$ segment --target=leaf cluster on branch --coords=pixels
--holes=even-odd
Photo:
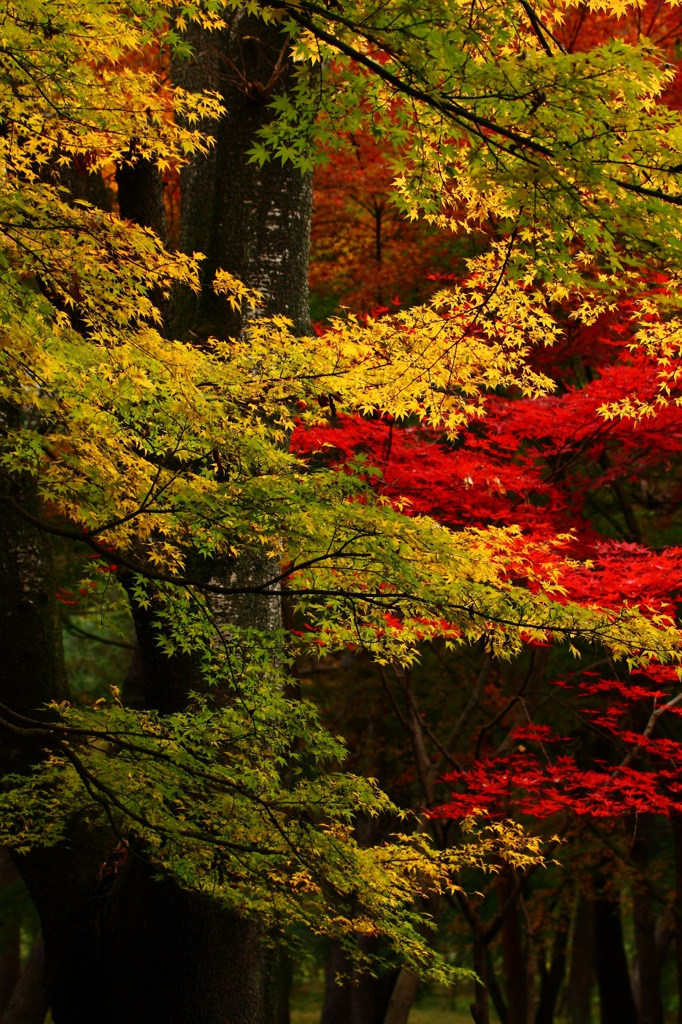
[[[284,443],[298,422],[318,432],[343,417],[387,444],[388,419],[425,434],[436,467],[448,445],[449,467],[472,454],[461,438],[465,427],[472,438],[507,392],[520,400],[506,409],[508,433],[522,438],[514,409],[552,409],[551,382],[532,352],[612,313],[623,290],[633,289],[633,343],[659,374],[651,391],[606,397],[591,419],[674,407],[679,351],[677,284],[682,268],[679,113],[657,101],[673,74],[652,45],[614,41],[587,53],[570,53],[555,39],[565,9],[421,1],[417,4],[211,3],[176,6],[151,0],[123,8],[106,0],[70,5],[41,0],[10,4],[0,24],[0,458],[3,506],[27,526],[90,556],[80,590],[151,615],[161,652],[198,657],[205,689],[188,711],[166,718],[115,706],[88,711],[65,705],[30,721],[9,708],[0,717],[7,733],[39,737],[49,753],[33,774],[11,776],[0,796],[8,824],[0,839],[19,848],[65,840],[73,814],[143,843],[149,860],[186,886],[223,898],[244,913],[313,921],[330,933],[381,932],[415,968],[427,970],[432,956],[419,936],[411,903],[417,894],[449,887],[452,865],[415,836],[366,850],[352,836],[353,815],[396,812],[374,785],[329,767],[344,756],[305,702],[290,700],[283,665],[292,650],[325,653],[356,645],[384,663],[412,664],[424,640],[442,638],[451,646],[480,641],[493,654],[508,658],[530,642],[600,643],[631,665],[681,661],[682,637],[668,606],[578,590],[575,579],[591,571],[560,531],[525,531],[519,517],[491,509],[512,487],[490,481],[490,523],[421,506],[411,515],[406,488],[356,455],[343,471]],[[155,234],[73,195],[67,172],[76,167],[111,178],[116,166],[142,159],[163,167],[209,150],[209,138],[196,126],[222,114],[217,96],[173,88],[164,69],[168,53],[184,53],[183,29],[192,22],[216,32],[243,11],[283,26],[299,70],[293,88],[272,101],[273,119],[254,146],[252,159],[293,161],[304,171],[316,159],[312,139],[333,148],[338,126],[389,139],[396,156],[396,197],[402,212],[462,231],[489,229],[487,249],[467,263],[467,275],[419,307],[376,318],[337,317],[321,337],[297,337],[286,317],[257,317],[259,295],[222,270],[213,282],[226,307],[245,312],[240,337],[176,340],[158,307],[183,289],[199,290],[201,255],[169,250]],[[221,619],[220,598],[280,602],[283,587],[304,627],[287,635],[242,634]],[[531,457],[519,460],[514,488],[539,494],[547,488]],[[507,859],[539,853],[511,830],[497,838]],[[644,293],[646,269],[665,275],[658,294]],[[239,559],[253,567],[248,584],[229,575]],[[479,469],[458,472],[465,492]],[[493,461],[491,439],[475,455]]]

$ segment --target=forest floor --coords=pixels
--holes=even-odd
[[[469,993],[462,991],[455,1004],[452,994],[446,991],[426,991],[420,994],[410,1014],[409,1024],[471,1024],[472,1019],[468,1009]],[[313,983],[296,987],[292,993],[291,1006],[291,1024],[319,1024],[322,1004],[322,986]]]
[[[472,1019],[469,1013],[456,1012],[442,1008],[414,1007],[410,1013],[409,1024],[471,1024]],[[319,1024],[320,1018],[320,1006],[316,1009],[310,1009],[300,1010],[292,1009],[291,1016],[291,1024]]]

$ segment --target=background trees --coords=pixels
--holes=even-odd
[[[623,318],[652,373],[606,394],[610,412],[646,412],[676,397],[679,115],[657,100],[674,75],[646,41],[634,48],[618,39],[583,54],[560,43],[561,9],[461,7],[443,2],[415,5],[209,4],[174,10],[161,2],[124,10],[103,1],[64,9],[48,1],[9,8],[2,27],[2,277],[3,369],[2,619],[3,841],[11,848],[42,919],[48,995],[55,1022],[139,1020],[272,1021],[278,1010],[277,961],[267,938],[292,919],[328,934],[361,962],[380,935],[411,973],[448,974],[421,932],[422,910],[464,869],[490,855],[504,860],[497,892],[512,911],[489,921],[460,893],[476,942],[476,968],[484,977],[493,933],[509,940],[539,846],[514,829],[494,826],[473,842],[428,841],[413,821],[406,836],[363,843],[359,823],[401,819],[399,811],[372,782],[339,770],[343,752],[288,674],[293,657],[355,649],[375,659],[388,695],[398,685],[425,800],[432,811],[439,761],[430,762],[411,671],[426,640],[448,651],[467,643],[503,659],[560,639],[579,648],[596,642],[636,667],[679,660],[680,637],[668,602],[603,587],[609,570],[578,563],[581,538],[563,539],[565,509],[549,500],[545,465],[561,464],[551,444],[520,462],[515,487],[532,510],[524,521],[510,485],[487,484],[488,513],[455,502],[447,488],[417,516],[399,499],[410,490],[389,473],[394,443],[409,466],[411,435],[447,474],[460,457],[505,464],[519,438],[524,452],[542,441],[514,418],[521,402],[545,394],[550,379],[531,348],[599,327],[627,288]],[[399,209],[475,237],[467,272],[423,305],[377,319],[336,319],[321,339],[306,337],[305,278],[310,171],[317,141],[330,150],[351,132],[385,139],[394,158]],[[71,698],[58,629],[59,602],[81,611],[80,634],[107,623],[134,626],[137,659],[123,697],[82,706]],[[366,432],[383,448],[326,466],[323,430],[341,423]],[[164,240],[162,173],[179,165],[182,216],[173,250]],[[505,723],[513,670],[497,673],[499,706],[479,729],[479,755]],[[456,732],[477,719],[488,661],[452,724]],[[301,423],[315,432],[290,451],[289,435]],[[498,402],[506,431],[496,443],[490,417]],[[464,493],[474,488],[479,471],[460,463]],[[488,1002],[480,988],[475,1013],[484,1021]],[[284,587],[288,630],[278,621]],[[509,711],[528,706],[517,691]],[[441,815],[456,819],[454,797]]]

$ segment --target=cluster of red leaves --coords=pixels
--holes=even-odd
[[[371,482],[382,495],[401,503],[406,515],[427,515],[452,528],[516,525],[547,566],[547,542],[561,534],[569,536],[554,550],[567,600],[611,606],[637,605],[647,613],[675,614],[682,592],[682,545],[675,518],[682,505],[682,406],[654,403],[660,382],[655,362],[632,346],[640,315],[634,295],[587,327],[572,319],[569,303],[559,314],[564,328],[562,341],[535,354],[535,366],[557,381],[556,394],[535,400],[500,395],[488,397],[485,410],[454,443],[434,431],[377,418],[339,417],[325,427],[295,430],[291,448],[303,457],[343,468],[360,452],[382,473]],[[674,704],[680,685],[674,670],[653,666],[635,678],[621,680],[613,666],[599,674],[574,672],[545,685],[541,701],[507,700],[490,687],[489,701],[498,734],[482,729],[468,751],[456,754],[464,768],[445,777],[454,794],[434,814],[455,819],[479,812],[505,817],[522,813],[541,820],[558,814],[605,818],[645,812],[681,812],[682,704]],[[391,176],[391,156],[369,139],[354,137],[317,178],[312,287],[358,310],[429,294],[425,285],[410,295],[411,284],[432,275],[435,288],[461,273],[455,244],[434,243],[434,237],[398,220],[384,201]],[[558,35],[567,51],[584,51],[610,37],[633,43],[647,37],[673,61],[682,31],[682,8],[652,0],[618,20],[582,5],[570,9]],[[653,413],[640,419],[604,418],[603,408],[628,398],[648,404]],[[682,107],[682,77],[679,73],[663,100],[671,106]],[[666,280],[650,278],[640,283],[644,293],[665,290]],[[526,725],[516,713],[505,727],[506,706],[525,713]],[[398,619],[386,622],[389,629],[401,629]]]
[[[619,317],[612,316],[598,347],[591,326],[579,345],[608,357],[579,383],[566,384],[557,394],[533,401],[511,397],[490,397],[484,418],[474,420],[454,444],[433,431],[378,418],[338,417],[329,425],[294,431],[291,448],[304,457],[343,467],[360,452],[382,472],[371,483],[383,495],[403,502],[406,515],[426,514],[451,527],[519,524],[526,540],[537,540],[538,557],[547,565],[547,540],[571,529],[571,536],[555,551],[567,600],[617,607],[625,603],[653,612],[673,614],[682,589],[682,546],[652,548],[640,540],[606,538],[592,511],[591,500],[620,487],[655,479],[657,497],[673,511],[682,503],[682,482],[672,470],[682,447],[682,408],[666,404],[644,419],[605,419],[598,411],[603,405],[634,395],[649,403],[657,391],[657,368],[649,358],[630,353],[628,330],[619,331]],[[555,735],[556,717],[512,731],[505,756],[483,745],[468,768],[446,777],[456,793],[435,813],[457,819],[477,812],[503,816],[522,813],[541,819],[560,813],[605,818],[646,811],[664,814],[682,810],[682,793],[677,779],[682,758],[682,742],[670,735],[643,735],[653,711],[671,699],[677,678],[671,669],[654,668],[637,682],[585,675],[552,685],[551,707],[569,706],[577,724],[571,735]],[[675,722],[680,712],[673,706],[665,711],[666,722]],[[565,565],[566,554],[576,561]]]
[[[671,767],[648,770],[627,766],[620,768],[595,759],[587,766],[571,755],[561,754],[546,761],[526,750],[503,757],[475,763],[468,771],[447,775],[444,781],[465,786],[463,792],[453,794],[449,801],[432,812],[434,817],[461,819],[482,813],[487,817],[510,818],[522,814],[538,819],[545,819],[559,814],[595,818],[617,818],[624,814],[651,813],[667,815],[682,812],[682,785],[680,781],[680,744],[676,744],[678,757],[670,760]]]
[[[594,571],[574,569],[564,581],[576,595],[582,590],[588,601],[595,586],[614,601],[653,598],[660,583],[680,576],[678,548],[653,554],[641,545],[604,541],[588,511],[591,498],[622,480],[646,481],[650,473],[666,473],[682,449],[682,408],[670,404],[644,419],[605,419],[597,410],[629,395],[649,401],[656,391],[656,367],[642,355],[633,358],[625,351],[626,360],[594,369],[595,379],[583,387],[567,387],[562,394],[531,400],[493,397],[487,401],[485,419],[473,421],[454,446],[433,431],[378,419],[339,417],[329,425],[295,431],[291,444],[295,452],[341,467],[360,451],[382,473],[375,486],[386,497],[405,500],[407,514],[426,514],[451,527],[518,524],[526,536],[544,546],[549,537],[572,530],[575,538],[567,554],[595,561]],[[682,482],[671,477],[665,488],[665,502],[674,510],[682,500]]]
[[[493,756],[475,761],[468,769],[448,774],[444,780],[456,787],[450,799],[433,812],[434,816],[457,819],[481,812],[489,816],[506,817],[521,813],[541,820],[558,814],[596,818],[618,818],[624,814],[651,813],[666,815],[682,812],[682,742],[671,736],[655,736],[647,729],[654,715],[680,719],[682,708],[672,703],[671,693],[679,683],[673,669],[656,666],[638,681],[600,678],[596,673],[586,673],[577,683],[558,680],[552,685],[564,691],[567,701],[574,700],[574,713],[579,724],[572,735],[557,735],[550,725],[529,724],[512,730],[513,752],[505,756]],[[585,747],[583,722],[589,722],[594,742]],[[615,752],[618,759],[604,755]]]

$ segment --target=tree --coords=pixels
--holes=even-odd
[[[358,313],[423,301],[438,290],[437,272],[452,271],[453,258],[457,255],[457,238],[453,233],[440,231],[422,220],[408,221],[390,200],[394,154],[389,151],[386,143],[363,134],[354,134],[315,171],[314,214],[312,224],[310,281],[312,310],[320,315],[338,312],[339,303]]]
[[[461,691],[438,679],[437,662],[419,676],[396,673],[390,684],[398,717],[414,748],[413,774],[418,796],[406,793],[404,751],[394,770],[369,768],[400,803],[421,803],[450,821],[476,813],[531,821],[550,836],[561,826],[565,831],[553,890],[540,889],[545,904],[538,906],[528,879],[523,894],[526,917],[500,932],[490,898],[467,910],[472,926],[484,933],[488,947],[498,937],[509,971],[503,987],[527,989],[537,969],[520,955],[522,934],[539,950],[555,928],[559,943],[543,981],[538,1012],[549,1013],[550,985],[555,998],[567,967],[564,913],[571,913],[570,891],[594,872],[602,894],[594,909],[610,909],[603,922],[611,922],[620,884],[610,852],[604,865],[604,846],[614,846],[633,881],[639,972],[650,972],[639,988],[640,1006],[653,1005],[659,989],[658,946],[653,937],[652,899],[660,903],[665,919],[666,893],[661,882],[651,885],[650,871],[666,864],[673,899],[671,828],[651,816],[677,817],[679,737],[675,722],[679,700],[676,672],[651,669],[629,679],[600,652],[585,651],[582,666],[542,644],[518,664],[497,670],[482,658],[469,670],[460,657],[440,652]],[[619,309],[583,338],[578,332],[554,356],[563,394],[529,401],[512,397],[487,399],[487,416],[452,446],[432,431],[407,430],[392,422],[339,419],[338,424],[295,433],[293,440],[299,450],[342,463],[359,451],[382,472],[375,484],[385,496],[402,496],[414,514],[427,513],[456,527],[487,522],[516,524],[541,543],[561,533],[578,562],[561,577],[573,600],[644,601],[653,614],[671,609],[680,591],[679,547],[660,547],[660,525],[666,516],[667,540],[673,541],[679,492],[670,462],[679,445],[680,411],[666,406],[639,423],[605,419],[596,411],[626,394],[644,397],[655,389],[655,369],[644,359],[632,359],[627,307]],[[455,767],[456,797],[437,796],[435,780]],[[344,735],[364,737],[368,722],[343,722]],[[599,940],[602,950],[623,942],[618,925]],[[606,981],[602,994],[614,1016],[623,1013]],[[510,1021],[527,1017],[526,1005],[518,1000],[508,1010]],[[580,353],[593,355],[592,374],[585,374]],[[583,377],[569,387],[570,360]],[[616,542],[603,534],[615,526],[622,536]],[[352,700],[353,716],[359,715],[360,696]],[[379,719],[391,714],[388,701]],[[361,688],[369,687],[365,668]]]
[[[420,831],[365,849],[352,834],[355,816],[397,812],[374,784],[337,770],[344,753],[293,687],[287,671],[294,650],[320,653],[358,644],[381,662],[412,664],[424,639],[481,643],[504,658],[530,641],[597,640],[635,664],[679,659],[681,637],[671,617],[620,603],[565,599],[559,579],[570,570],[551,539],[525,538],[516,526],[450,530],[377,495],[368,461],[356,458],[344,473],[302,461],[285,444],[295,424],[360,413],[415,418],[452,436],[483,408],[483,390],[513,388],[538,395],[548,381],[529,364],[528,349],[561,333],[550,302],[575,289],[577,316],[589,324],[613,298],[613,271],[633,288],[644,264],[679,273],[677,114],[653,102],[672,76],[651,48],[617,43],[588,54],[565,54],[546,23],[530,8],[463,11],[455,4],[319,7],[309,3],[171,5],[148,2],[121,10],[106,0],[63,7],[47,0],[11,6],[2,25],[2,153],[3,492],[0,565],[5,657],[2,664],[3,832],[42,917],[48,993],[55,1022],[139,1020],[272,1021],[276,1001],[265,933],[295,919],[336,937],[362,963],[355,934],[382,934],[411,970],[445,976],[422,933],[416,900],[449,886],[453,868],[499,846],[513,863],[539,852],[513,829],[439,857]],[[322,341],[304,336],[305,198],[315,139],[332,146],[336,123],[388,137],[399,154],[398,200],[405,212],[480,232],[491,218],[505,235],[469,264],[469,277],[418,308],[377,320],[337,320]],[[85,708],[70,703],[58,631],[57,580],[50,539],[72,558],[87,554],[78,590],[85,606],[129,608],[142,658],[142,709],[114,700]],[[159,172],[190,154],[208,161],[184,163],[182,245],[204,244],[207,259],[168,249],[162,239]],[[659,363],[656,397],[665,395],[677,314],[670,289],[639,308],[664,308],[639,339]],[[77,176],[116,183],[119,216],[84,199]],[[302,627],[297,633],[276,627],[282,584]],[[197,197],[211,190],[218,231],[198,215]],[[218,119],[232,99],[233,121]]]
[[[679,701],[676,672],[659,668],[628,679],[600,652],[586,652],[582,666],[543,645],[505,670],[480,659],[470,668],[441,651],[460,693],[439,678],[437,659],[411,678],[401,671],[383,681],[391,699],[366,719],[359,718],[369,698],[366,667],[341,730],[368,761],[365,769],[404,805],[436,808],[434,826],[475,814],[526,821],[549,838],[560,828],[565,834],[552,884],[523,876],[522,907],[509,906],[510,885],[503,872],[493,892],[466,910],[484,966],[490,950],[504,962],[503,979],[496,1000],[510,1020],[525,1020],[535,991],[538,1021],[549,1020],[569,964],[566,953],[568,923],[581,894],[593,896],[603,958],[596,963],[605,1015],[625,1017],[609,982],[611,965],[622,964],[618,993],[630,992],[620,927],[618,888],[631,886],[640,983],[635,991],[641,1013],[660,1020],[661,954],[668,905],[673,896],[671,827],[660,818],[677,820],[677,764],[680,752],[675,716]],[[654,615],[672,608],[680,590],[679,547],[646,549],[642,534],[660,542],[661,518],[678,502],[669,462],[679,443],[679,410],[668,407],[637,424],[603,420],[596,409],[625,392],[643,394],[656,383],[651,367],[628,365],[627,336],[610,335],[606,322],[599,333],[614,365],[594,366],[595,378],[550,400],[491,399],[486,419],[453,447],[431,433],[380,421],[347,420],[294,435],[294,445],[330,460],[346,460],[359,450],[383,472],[376,485],[386,495],[403,495],[413,513],[427,513],[453,525],[516,522],[528,536],[541,539],[574,527],[570,548],[583,561],[562,576],[574,600],[644,601]],[[393,735],[391,750],[401,751],[392,767],[380,751],[365,751],[367,731],[390,714],[392,703],[404,728],[403,751]],[[449,771],[458,791],[450,800],[434,783]],[[602,533],[619,520],[622,539],[614,542]],[[542,989],[537,992],[535,955],[542,956]],[[574,358],[582,346],[576,337],[566,352]],[[405,762],[405,739],[413,749],[413,766]],[[626,540],[634,522],[640,543]],[[499,895],[502,920],[491,902]],[[466,887],[486,892],[483,881]],[[666,878],[652,884],[653,871]]]
[[[539,957],[541,988],[535,992],[537,1024],[552,1019],[560,986],[579,985],[579,957],[573,953],[570,979],[566,919],[579,871],[584,877],[574,902],[578,935],[588,896],[602,923],[617,920],[619,886],[628,886],[638,951],[631,970],[638,1015],[647,1020],[661,1020],[661,962],[670,936],[666,906],[673,898],[671,827],[652,817],[656,809],[677,818],[667,781],[672,762],[652,759],[639,730],[664,730],[666,754],[675,759],[675,674],[634,686],[603,667],[595,680],[539,650],[529,669],[526,661],[504,679],[490,671],[484,689],[459,666],[451,673],[461,687],[470,687],[496,724],[492,731],[470,714],[466,731],[456,716],[470,705],[451,696],[453,718],[430,692],[441,685],[433,664],[405,687],[400,673],[394,682],[400,720],[411,742],[416,706],[427,724],[418,727],[423,756],[414,746],[414,784],[443,766],[443,744],[457,761],[486,760],[497,745],[505,754],[468,773],[471,786],[460,808],[487,807],[502,778],[524,780],[531,803],[507,802],[506,813],[531,813],[537,829],[549,815],[548,829],[556,828],[556,816],[570,810],[570,851],[563,849],[555,889],[540,888],[545,906],[536,906],[532,887],[525,886],[523,916],[514,910],[516,938],[501,945],[506,973],[531,995]],[[573,576],[574,593],[674,607],[679,575],[678,548],[660,546],[679,543],[673,518],[678,498],[673,452],[678,449],[678,410],[663,406],[638,423],[605,420],[598,410],[634,394],[649,408],[657,392],[655,363],[631,353],[638,308],[628,297],[587,327],[565,321],[573,312],[570,301],[559,315],[566,327],[562,343],[532,360],[558,382],[558,396],[531,402],[487,401],[487,418],[452,448],[437,431],[400,430],[400,423],[339,419],[334,427],[295,434],[297,449],[340,463],[359,451],[381,470],[381,493],[408,499],[410,508],[456,526],[487,523],[515,523],[539,538],[574,529],[573,554],[595,560],[594,571]],[[621,21],[582,9],[570,16],[557,35],[568,49],[587,49],[614,32],[630,42],[644,34],[664,46],[671,61],[679,12],[654,3]],[[615,993],[629,994],[630,983],[618,918],[618,935],[610,926],[597,943],[607,959],[597,963],[604,1018],[626,1019]],[[591,834],[596,813],[611,814],[625,837],[617,852],[626,869],[617,871],[618,860],[600,865],[596,904],[586,882],[604,857]],[[366,770],[405,801],[404,751],[394,778],[384,769],[385,757],[370,761]],[[527,1020],[527,1006],[503,1004],[507,978],[499,989],[490,978],[495,1007],[503,1019]],[[346,183],[347,167],[325,169],[324,188],[355,194],[363,182]],[[590,752],[604,723],[602,700],[608,701],[613,748]],[[372,725],[358,720],[360,697],[342,731],[352,739]],[[604,963],[622,956],[626,981],[604,978]],[[337,277],[325,264],[321,271],[343,302],[343,263]],[[559,697],[549,684],[560,673],[569,677]],[[434,797],[422,784],[415,799],[432,805]],[[642,282],[648,290],[665,287],[664,276]],[[617,770],[629,750],[635,772]],[[562,811],[557,802],[557,781],[566,786]],[[665,880],[651,886],[652,871],[667,872]],[[363,666],[361,694],[367,697],[367,669]],[[605,542],[605,535],[627,542],[619,547]],[[523,936],[531,952],[519,960]],[[666,102],[675,104],[675,87],[666,91]],[[568,722],[556,703],[572,708]],[[321,253],[329,247],[322,224]],[[528,716],[543,726],[528,731]],[[505,962],[514,949],[517,963]],[[478,910],[486,915],[490,898]],[[379,717],[391,714],[388,702]],[[564,736],[563,748],[552,740]]]
[[[567,920],[594,875],[600,949],[608,953],[597,965],[605,1012],[624,1017],[604,971],[620,957],[630,991],[618,913],[618,887],[631,885],[640,982],[636,990],[640,1012],[655,1020],[661,1017],[661,936],[654,942],[654,924],[665,927],[666,905],[673,897],[671,826],[660,818],[677,820],[678,683],[675,671],[652,668],[628,680],[602,651],[586,652],[582,666],[541,644],[517,664],[497,669],[481,658],[471,669],[440,651],[461,693],[444,696],[436,662],[411,679],[399,672],[390,683],[398,716],[413,747],[415,797],[405,793],[404,750],[392,778],[379,756],[365,768],[402,802],[421,803],[449,821],[476,814],[527,821],[549,837],[560,828],[565,832],[553,884],[524,881],[523,914],[507,909],[502,930],[490,896],[466,910],[474,931],[501,944],[509,1020],[525,1019],[537,966],[521,954],[522,938],[543,957],[537,1021],[549,1020],[567,968]],[[540,542],[560,533],[578,562],[561,577],[572,599],[646,603],[651,614],[672,613],[680,585],[679,546],[661,547],[663,521],[669,542],[675,540],[673,515],[680,501],[672,453],[679,449],[680,411],[667,405],[636,423],[601,417],[597,410],[627,394],[646,401],[656,388],[656,367],[630,353],[629,311],[625,305],[581,336],[577,331],[554,356],[563,394],[531,401],[509,398],[489,398],[486,418],[451,446],[440,435],[383,421],[339,418],[335,425],[295,433],[296,448],[341,464],[359,451],[382,472],[375,485],[386,496],[401,495],[414,515],[427,513],[456,528],[486,522],[517,525]],[[435,779],[450,770],[456,796],[436,795]],[[368,724],[350,720],[342,728],[353,744]],[[503,875],[497,886],[501,906],[508,905]],[[580,354],[593,356],[592,372],[587,374]],[[651,873],[666,871],[665,882],[651,883]],[[557,948],[545,950],[556,924]],[[352,703],[355,718],[362,703],[359,694]],[[392,705],[372,717],[383,722]],[[362,691],[367,691],[367,670],[363,670]]]

